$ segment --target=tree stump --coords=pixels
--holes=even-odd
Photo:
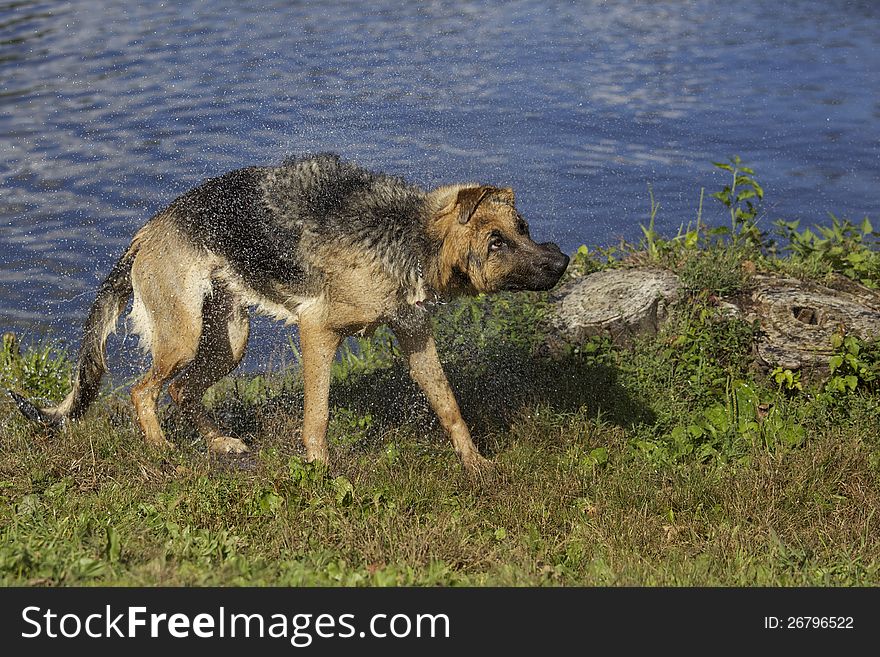
[[[749,320],[759,319],[761,332],[757,342],[758,355],[767,365],[777,365],[793,370],[803,368],[826,367],[832,353],[831,338],[834,333],[843,330],[857,335],[863,339],[875,339],[880,336],[880,296],[870,290],[852,282],[847,282],[846,289],[836,289],[796,279],[759,275],[754,277],[750,301],[744,309],[744,317]]]
[[[837,278],[831,287],[796,279],[759,274],[752,276],[749,293],[737,299],[722,299],[717,302],[724,312],[751,321],[758,320],[760,331],[756,341],[756,352],[763,364],[791,369],[826,368],[832,352],[831,339],[834,333],[842,330],[868,340],[880,338],[880,295],[848,279]],[[636,334],[655,334],[667,316],[667,306],[679,298],[679,278],[665,269],[641,268],[617,268],[597,272],[566,283],[551,298],[555,303],[550,318],[555,334],[548,339],[552,351],[567,343],[576,345],[593,336],[605,335],[618,344],[630,344]]]
[[[647,268],[624,269],[620,268],[596,272],[565,284],[554,296],[555,306],[551,314],[551,322],[561,338],[569,342],[579,343],[593,336],[606,336],[616,343],[623,344],[629,343],[635,335],[643,333],[654,334],[667,316],[667,306],[678,298],[679,284],[678,276],[666,270]]]

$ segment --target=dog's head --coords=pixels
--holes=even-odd
[[[569,259],[554,242],[536,243],[530,236],[528,223],[515,208],[513,189],[471,185],[441,188],[433,193],[438,208],[434,225],[434,233],[442,240],[439,262],[439,287],[448,291],[475,292],[494,292],[504,290],[548,290],[557,283],[567,268]]]

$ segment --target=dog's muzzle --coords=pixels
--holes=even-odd
[[[549,243],[538,244],[521,268],[509,279],[503,289],[514,291],[519,290],[542,291],[548,290],[554,287],[565,272],[569,263],[569,257],[562,252],[556,244],[548,242]]]
[[[540,255],[535,264],[536,277],[534,290],[548,290],[555,286],[567,269],[570,260],[568,256],[562,252],[556,244],[548,242],[537,245],[539,246]]]

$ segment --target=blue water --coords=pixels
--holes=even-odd
[[[649,210],[648,184],[661,204],[657,226],[668,234],[695,217],[701,188],[716,190],[724,183],[710,163],[737,153],[754,167],[767,192],[762,222],[766,229],[778,218],[825,223],[828,211],[855,219],[876,216],[880,165],[880,2],[827,1],[557,2],[300,3],[78,1],[66,3],[23,1],[0,3],[0,330],[53,335],[74,343],[95,288],[138,227],[153,213],[202,179],[244,165],[274,163],[289,154],[332,149],[364,165],[398,174],[425,186],[469,180],[512,186],[537,238],[557,241],[566,251],[636,238]],[[723,208],[707,198],[702,217],[711,223],[726,223]]]

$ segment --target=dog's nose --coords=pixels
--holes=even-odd
[[[569,256],[563,253],[559,253],[561,257],[558,262],[559,268],[563,273],[566,270],[570,260]]]
[[[563,253],[555,243],[547,242],[539,245],[545,254],[547,267],[561,275],[567,268],[569,261],[569,256]]]

